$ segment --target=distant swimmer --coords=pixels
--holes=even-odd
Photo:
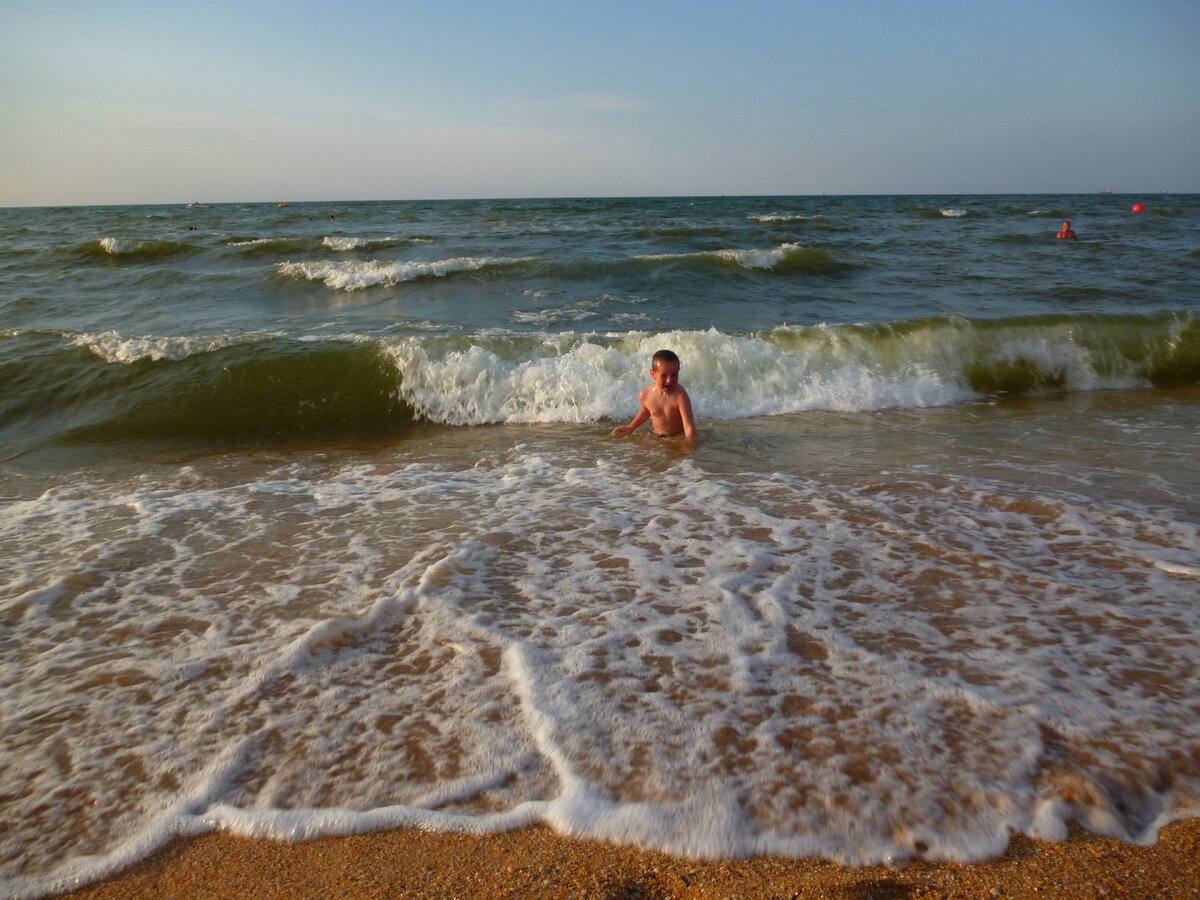
[[[648,420],[652,420],[652,426],[655,436],[669,437],[682,433],[689,442],[695,438],[696,431],[690,399],[686,391],[679,383],[680,360],[672,350],[659,350],[654,354],[650,374],[653,384],[639,392],[641,408],[630,424],[613,429],[610,436],[626,436],[633,432]]]
[[[1076,232],[1072,229],[1069,221],[1063,221],[1062,230],[1059,231],[1056,236],[1059,239],[1077,240]]]

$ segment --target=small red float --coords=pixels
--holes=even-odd
[[[1139,202],[1135,203],[1131,209],[1132,212],[1136,213],[1145,211],[1146,207],[1144,203]]]

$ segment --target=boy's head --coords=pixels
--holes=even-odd
[[[656,352],[652,359],[651,377],[656,386],[666,393],[670,393],[677,386],[680,367],[680,362],[678,357],[673,351],[664,349]]]

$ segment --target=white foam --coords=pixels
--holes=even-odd
[[[410,450],[334,466],[323,460],[225,472],[221,462],[115,484],[74,484],[0,507],[0,541],[12,565],[0,576],[10,637],[0,664],[0,734],[26,799],[0,840],[4,855],[19,847],[29,872],[0,882],[7,896],[34,896],[108,873],[177,835],[216,830],[288,841],[402,826],[483,833],[543,821],[564,832],[702,857],[771,853],[827,856],[859,864],[907,857],[973,859],[999,852],[1011,829],[1055,837],[1071,818],[1134,840],[1149,840],[1194,784],[1170,762],[1172,749],[1200,739],[1200,726],[1176,701],[1200,691],[1194,659],[1200,623],[1193,582],[1167,576],[1200,550],[1196,525],[1126,500],[1027,487],[1027,472],[1007,481],[900,470],[885,480],[847,484],[796,474],[716,473],[693,461],[657,462],[629,441],[579,449],[564,442],[470,454],[466,465],[413,460]],[[57,798],[79,794],[98,801],[66,811]]]
[[[124,252],[129,252],[129,249],[134,242],[126,241],[111,237],[105,237],[100,240],[100,246],[107,252],[114,255]]]
[[[969,214],[967,209],[961,209],[949,208],[940,210],[941,215],[944,217],[955,218],[964,217]]]
[[[1200,567],[1190,566],[1179,563],[1162,560],[1155,560],[1154,565],[1168,574],[1197,579],[1200,579]]]
[[[1094,351],[1075,341],[1070,331],[1047,329],[1045,334],[1034,336],[1009,335],[980,354],[980,362],[990,365],[1034,365],[1038,373],[1045,378],[1060,381],[1065,389],[1075,391],[1122,389],[1152,386],[1149,378],[1136,372],[1134,364],[1119,356],[1105,362],[1096,358]]]
[[[512,311],[509,318],[514,322],[547,328],[567,322],[578,322],[598,317],[602,315],[619,322],[623,319],[633,322],[647,321],[651,318],[643,313],[613,313],[612,309],[616,307],[646,303],[646,299],[640,296],[622,297],[605,294],[599,297],[578,300],[556,307]],[[525,291],[534,299],[542,299],[558,292],[540,291]]]
[[[565,322],[577,322],[597,317],[605,305],[601,300],[581,300],[555,308],[527,310],[515,310],[510,313],[511,320],[518,323],[547,327]]]
[[[545,343],[521,355],[505,357],[476,343],[463,351],[452,344],[407,338],[384,345],[401,374],[400,393],[418,414],[437,422],[462,425],[501,422],[588,422],[604,418],[636,396],[639,385],[628,356],[619,350],[585,340],[574,343],[570,335],[548,336]]]
[[[328,286],[336,290],[354,291],[379,286],[385,286],[427,277],[443,277],[454,273],[475,271],[486,268],[510,266],[536,261],[536,257],[457,257],[444,260],[403,262],[381,261],[351,262],[282,262],[276,265],[283,276],[324,282]]]

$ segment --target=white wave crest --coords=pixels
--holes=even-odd
[[[459,257],[447,259],[423,262],[376,261],[358,262],[284,262],[278,264],[278,271],[285,276],[323,282],[332,289],[351,291],[415,280],[424,277],[441,277],[457,272],[473,271],[490,267],[499,267],[537,261],[538,257],[507,258],[503,257]]]
[[[323,238],[322,245],[334,251],[341,252],[382,248],[411,244],[433,243],[432,239],[420,237],[364,237],[331,235]]]
[[[324,246],[336,251],[347,251],[365,248],[369,245],[369,241],[363,238],[338,236],[325,236],[322,242]]]
[[[641,255],[634,258],[641,261],[663,261],[704,258],[717,259],[731,262],[748,269],[767,269],[772,268],[792,253],[802,249],[798,243],[785,243],[775,248],[767,249],[725,249],[682,254],[665,254]]]
[[[465,346],[461,338],[409,337],[382,343],[398,369],[401,396],[419,416],[444,424],[587,422],[627,418],[637,411],[637,392],[645,386],[652,353],[664,347],[674,349],[683,359],[681,378],[701,418],[725,420],[817,410],[847,412],[947,406],[981,399],[991,377],[1001,384],[1015,373],[1028,373],[1032,390],[1107,390],[1147,385],[1137,362],[1126,360],[1114,349],[1088,348],[1065,326],[1033,335],[1019,325],[1009,329],[977,329],[965,323],[944,323],[910,333],[882,328],[845,326],[785,326],[751,335],[726,334],[715,330],[592,334],[566,332],[552,335],[490,334]],[[585,315],[587,309],[575,306],[550,312]],[[972,380],[982,372],[981,388]]]
[[[939,211],[943,217],[956,218],[968,216],[968,211],[965,209],[943,209]]]
[[[110,255],[124,255],[140,253],[154,247],[159,242],[127,238],[118,238],[109,236],[100,239],[98,243],[103,250]]]
[[[763,214],[761,215],[751,215],[746,218],[751,221],[755,221],[765,223],[824,219],[827,217],[822,214],[809,215],[789,214]]]
[[[419,416],[444,424],[587,422],[632,417],[654,352],[668,346],[683,358],[682,379],[700,416],[711,419],[730,419],[819,409],[845,411],[949,405],[975,397],[956,372],[943,372],[919,361],[883,362],[868,341],[858,342],[831,328],[787,329],[762,336],[735,336],[715,331],[651,333],[639,332],[605,336],[561,333],[518,345],[519,338],[502,336],[464,348],[460,341],[407,338],[383,345],[401,373],[400,394]]]
[[[513,356],[477,344],[461,350],[452,344],[409,338],[386,347],[402,375],[400,393],[418,414],[437,422],[460,425],[498,423],[589,422],[612,416],[641,386],[630,356],[618,348],[564,334],[547,338],[545,343]]]
[[[129,364],[145,359],[156,361],[163,360],[179,360],[196,354],[209,352],[246,341],[246,335],[230,336],[181,337],[125,337],[115,331],[75,335],[71,345],[85,347],[109,363]]]
[[[271,238],[261,238],[242,241],[229,241],[226,246],[235,247],[257,246],[269,244],[277,242],[279,239]]]

